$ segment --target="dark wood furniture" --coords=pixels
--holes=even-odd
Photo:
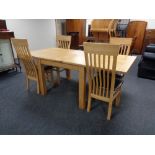
[[[0,31],[5,30],[7,29],[6,22],[5,20],[0,20]]]
[[[146,32],[144,42],[144,47],[143,45],[144,49],[147,45],[151,44],[155,44],[155,29],[147,29]]]
[[[8,31],[0,31],[0,39],[7,39],[14,38],[14,32]]]
[[[85,37],[86,29],[86,20],[82,19],[67,19],[66,22],[66,29],[67,35],[71,35],[72,36],[71,45],[71,49],[78,49],[79,47],[79,45],[83,44],[83,41]]]
[[[18,60],[19,59],[15,59],[12,46],[11,41],[11,40],[9,39],[14,38],[14,32],[8,30],[6,25],[6,21],[4,20],[0,20],[0,71],[3,71],[11,69],[16,69],[17,71],[17,66],[21,69],[20,64]]]
[[[144,41],[145,35],[147,24],[147,22],[143,21],[133,21],[129,22],[127,29],[126,36],[126,37],[131,38],[133,38],[133,44],[131,48],[131,51],[133,51],[133,53],[137,54],[141,54],[142,52],[143,45]]]

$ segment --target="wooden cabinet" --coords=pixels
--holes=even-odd
[[[15,62],[14,55],[11,43],[10,38],[14,37],[14,32],[12,32],[8,30],[7,31],[6,21],[4,20],[0,20],[0,71],[8,70],[9,69],[16,68],[16,66]]]
[[[141,54],[143,46],[145,35],[147,24],[147,22],[143,21],[133,21],[129,22],[127,29],[127,32],[126,37],[133,38],[133,44],[131,50],[132,52],[133,50],[133,53],[137,54]]]
[[[13,52],[12,47],[10,40],[11,37],[14,37],[14,33],[12,32],[0,32],[0,71],[6,70],[11,68],[15,68],[15,64]]]
[[[144,43],[144,48],[149,44],[155,44],[155,29],[147,29],[146,31]]]
[[[71,47],[71,48],[75,49],[79,48],[79,45],[83,44],[83,41],[85,37],[86,29],[86,20],[82,19],[67,19],[66,22],[66,30],[67,34],[72,36]]]
[[[13,67],[14,63],[14,58],[12,54],[12,47],[11,49],[10,41],[7,39],[0,39],[0,70],[9,69],[7,68]]]

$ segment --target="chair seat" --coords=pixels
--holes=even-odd
[[[122,78],[123,80],[124,74],[123,73],[116,73],[116,78],[121,80]]]
[[[115,91],[119,90],[121,87],[124,81],[121,79],[116,78],[115,81]]]

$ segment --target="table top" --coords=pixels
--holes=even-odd
[[[84,51],[78,50],[67,49],[55,48],[50,48],[46,49],[39,50],[33,51],[31,51],[31,55],[35,58],[43,59],[48,60],[55,61],[63,63],[72,64],[74,65],[85,66],[85,62]],[[136,58],[136,56],[130,56],[122,55],[118,55],[117,60],[117,62],[116,71],[126,73],[129,69],[135,60]]]

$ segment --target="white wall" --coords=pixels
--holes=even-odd
[[[55,39],[56,37],[55,20],[45,19],[7,19],[6,21],[7,27],[9,30],[14,31],[15,37],[18,38],[24,38],[28,39],[29,46],[31,50],[43,49],[44,48],[55,47],[56,45]]]

